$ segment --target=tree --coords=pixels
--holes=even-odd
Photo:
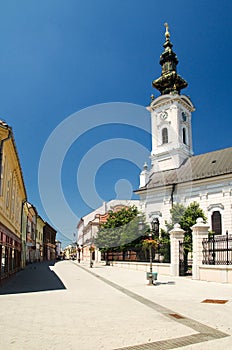
[[[173,206],[170,210],[171,217],[170,222],[165,221],[165,225],[166,225],[168,231],[172,230],[173,229],[175,224],[178,223],[180,224],[181,219],[184,214],[186,207],[182,204],[177,203],[173,205]]]
[[[200,208],[199,203],[195,202],[193,202],[186,208],[182,217],[181,218],[179,223],[181,227],[185,232],[184,240],[185,244],[185,249],[186,253],[192,251],[192,232],[191,228],[196,222],[197,218],[202,217],[204,224],[207,220],[203,210]]]
[[[133,206],[127,208],[123,208],[119,211],[115,212],[110,211],[106,223],[102,224],[99,230],[95,239],[95,244],[99,249],[102,252],[106,253],[110,251],[123,250],[131,246],[133,241],[135,241],[144,234],[148,227],[145,223],[145,216],[139,213],[137,207]],[[144,228],[140,229],[140,225],[141,221],[143,223],[142,227]]]
[[[187,208],[182,204],[177,203],[173,205],[173,206],[170,210],[171,217],[169,222],[166,221],[165,224],[167,228],[168,233],[164,231],[162,232],[163,238],[161,236],[161,239],[165,242],[167,242],[167,240],[171,240],[166,236],[169,236],[168,232],[171,230],[173,229],[175,224],[179,223],[181,227],[185,232],[184,240],[185,244],[185,259],[187,259],[188,252],[192,251],[192,232],[191,228],[196,222],[197,218],[202,217],[205,223],[207,219],[203,211],[197,202],[192,202]]]
[[[200,208],[199,203],[195,202],[192,202],[187,208],[183,205],[178,203],[174,204],[172,208],[170,210],[171,217],[170,222],[165,222],[168,231],[169,231],[174,228],[175,223],[179,223],[181,227],[187,234],[191,234],[191,228],[196,222],[197,218],[202,217],[205,223],[207,219],[202,209]]]
[[[197,218],[201,217],[202,219],[203,217],[204,224],[207,220],[207,217],[205,216],[204,211],[200,208],[199,203],[195,202],[193,202],[186,208],[180,220],[179,224],[180,224],[182,229],[187,233],[185,234],[191,234],[192,232],[191,228],[196,222]]]

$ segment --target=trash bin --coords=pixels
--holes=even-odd
[[[147,280],[151,280],[149,279],[152,278],[152,281],[157,280],[157,277],[158,273],[156,272],[147,272],[146,275]]]

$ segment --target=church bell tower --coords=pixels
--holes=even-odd
[[[182,165],[187,158],[193,155],[192,142],[191,114],[195,109],[189,97],[181,94],[181,90],[187,87],[187,83],[177,72],[177,68],[178,60],[176,55],[172,49],[173,46],[170,40],[169,25],[165,23],[166,30],[165,37],[164,50],[160,57],[160,64],[162,67],[162,73],[160,77],[152,82],[153,87],[159,91],[161,95],[156,98],[152,96],[150,105],[148,109],[151,113],[152,144],[151,159],[152,168],[150,173],[154,172],[163,171],[178,168]]]

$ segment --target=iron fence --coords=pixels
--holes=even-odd
[[[132,248],[127,250],[121,251],[122,250],[115,251],[111,251],[105,252],[101,254],[102,260],[113,261],[126,261],[149,262],[149,251],[141,248],[137,249]],[[159,262],[170,263],[170,244],[168,243],[166,244],[162,244],[162,247],[161,245],[157,248],[152,248],[152,261],[155,262]]]
[[[232,235],[229,235],[227,230],[226,235],[213,235],[208,238],[203,239],[202,246],[203,244],[203,259],[202,263],[204,264],[211,265],[232,265]]]

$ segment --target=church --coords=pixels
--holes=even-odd
[[[178,59],[172,48],[169,29],[166,23],[164,50],[160,57],[160,64],[162,68],[161,76],[151,83],[161,94],[157,98],[151,97],[151,103],[147,108],[151,114],[151,132],[152,136],[151,169],[145,164],[140,176],[140,186],[135,192],[140,198],[141,210],[146,213],[147,221],[151,223],[158,218],[161,228],[165,229],[165,222],[170,220],[170,210],[175,203],[181,203],[186,207],[194,201],[198,203],[208,219],[208,223],[211,230],[218,234],[232,233],[232,147],[198,155],[193,155],[192,138],[192,114],[195,109],[193,104],[189,97],[182,94],[182,90],[189,84],[177,72]]]

